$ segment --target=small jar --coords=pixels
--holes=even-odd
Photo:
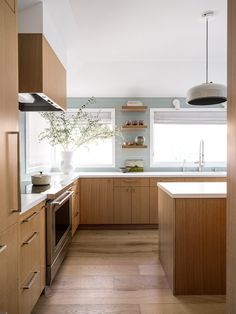
[[[139,145],[144,145],[145,141],[145,137],[140,135],[141,136],[136,136],[135,141],[136,144]]]

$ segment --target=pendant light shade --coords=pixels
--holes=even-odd
[[[217,84],[210,82],[212,83],[204,83],[200,85],[192,87],[187,93],[186,100],[188,104],[195,105],[213,105],[223,103],[227,101],[226,95],[227,91],[226,90],[226,86],[225,86],[221,84]]]
[[[202,85],[195,86],[188,90],[186,98],[186,102],[189,104],[194,105],[204,106],[202,105],[213,105],[223,103],[227,101],[227,90],[225,85],[213,83],[214,82],[208,82],[208,71],[209,73],[208,64],[208,21],[209,17],[213,16],[215,12],[211,11],[207,12],[203,13],[202,18],[203,16],[206,20],[206,83],[200,84]]]

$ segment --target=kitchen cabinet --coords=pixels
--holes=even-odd
[[[20,285],[20,314],[30,314],[40,295],[45,286],[46,268],[46,253],[45,232],[46,234],[45,225],[45,203],[43,202],[24,213],[20,217],[19,225],[20,229],[20,269],[19,273]]]
[[[16,4],[15,0],[5,0],[5,1],[8,5],[12,11],[14,14],[15,12],[15,8]]]
[[[72,236],[73,236],[77,229],[79,225],[79,203],[80,199],[79,192],[79,180],[78,180],[73,184],[72,189],[74,192],[73,196],[72,197],[72,213],[71,217],[72,221]]]
[[[81,198],[80,202],[81,206],[81,224],[113,224],[114,220],[113,207],[113,178],[101,178],[97,179],[93,178],[82,178],[80,180]]]
[[[17,224],[10,227],[4,231],[0,233],[0,313],[9,313],[15,314],[19,313],[18,308],[18,248],[17,250],[18,242],[18,233]]]
[[[1,192],[0,205],[0,232],[17,222],[17,212],[20,208],[19,197],[19,147],[18,118],[18,85],[17,62],[17,31],[16,16],[9,5],[13,1],[1,1],[0,4],[0,85],[0,145],[1,149],[0,160],[0,169],[1,177],[0,188]]]
[[[66,70],[56,55],[43,34],[19,34],[18,38],[19,40],[19,92],[24,93],[42,93],[46,95],[62,108],[66,111]]]
[[[149,224],[149,178],[135,179],[128,178],[126,179],[114,179],[114,220],[115,224]]]

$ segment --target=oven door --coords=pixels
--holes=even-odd
[[[55,260],[63,249],[65,245],[71,237],[71,215],[72,197],[73,191],[66,191],[60,196],[55,200],[49,203],[47,207],[47,265],[52,265]]]

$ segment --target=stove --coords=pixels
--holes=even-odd
[[[50,189],[51,187],[51,185],[50,184],[46,185],[34,185],[29,181],[23,181],[22,183],[21,181],[20,191],[21,189],[21,194],[38,194],[43,193]]]

